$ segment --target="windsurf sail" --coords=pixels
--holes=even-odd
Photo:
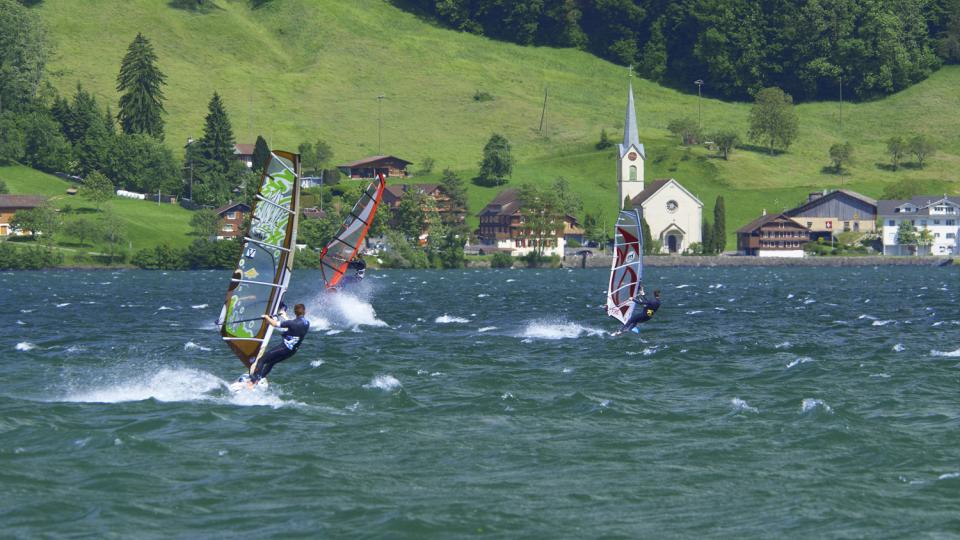
[[[231,279],[219,320],[221,335],[233,351],[248,368],[262,353],[269,342],[273,328],[261,316],[265,314],[275,315],[287,288],[292,271],[300,201],[300,155],[274,150],[267,161],[253,205],[249,227],[243,239],[241,256]]]
[[[628,320],[634,308],[634,303],[629,301],[637,292],[642,281],[643,263],[643,239],[641,227],[641,218],[638,210],[634,209],[630,211],[621,211],[615,228],[614,247],[614,257],[611,268],[607,297],[607,314],[623,323]]]
[[[347,216],[343,224],[335,236],[322,250],[320,256],[322,275],[328,289],[336,288],[346,273],[349,263],[357,254],[362,245],[372,223],[386,185],[382,173],[375,181],[370,183],[358,201]]]

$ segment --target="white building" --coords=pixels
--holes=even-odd
[[[908,200],[878,200],[878,217],[882,224],[883,255],[923,255],[946,256],[960,254],[957,237],[960,233],[960,197],[945,196],[918,196]],[[932,234],[931,245],[905,245],[897,243],[897,235],[900,225],[905,221],[910,223],[918,235],[926,228]]]
[[[645,185],[644,166],[646,156],[644,146],[639,141],[632,84],[629,88],[623,143],[619,145],[618,160],[618,190],[621,208],[625,199],[629,199],[633,207],[639,209],[650,230],[651,237],[661,243],[661,251],[669,253],[684,253],[692,244],[701,242],[701,226],[703,203],[694,195],[674,179],[660,179]]]

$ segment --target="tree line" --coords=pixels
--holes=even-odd
[[[859,100],[893,93],[925,78],[942,64],[960,62],[960,3],[956,0],[764,0],[536,0],[518,3],[500,0],[406,0],[398,5],[426,14],[448,27],[515,43],[579,48],[624,65],[634,65],[645,78],[686,90],[692,88],[693,80],[705,79],[704,90],[713,97],[745,100],[763,87],[778,86],[802,101],[837,98],[842,80],[844,95]]]

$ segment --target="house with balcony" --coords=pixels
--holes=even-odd
[[[244,232],[243,227],[245,215],[250,213],[251,209],[249,205],[241,202],[231,202],[215,210],[220,219],[217,230],[216,239],[219,240],[230,239],[243,236]]]
[[[764,257],[799,258],[804,256],[803,245],[810,241],[810,232],[807,227],[798,223],[784,213],[768,214],[764,211],[760,217],[737,230],[737,250],[740,255]]]
[[[24,195],[0,195],[0,236],[19,235],[28,235],[32,231],[24,230],[18,230],[13,227],[14,217],[18,211],[35,209],[42,206],[47,203],[47,198],[42,196]]]
[[[407,167],[413,163],[391,155],[379,155],[365,158],[348,163],[342,164],[337,166],[340,172],[349,179],[375,179],[380,173],[386,178],[400,177],[403,178],[410,176]]]
[[[544,242],[543,254],[547,256],[557,255],[562,257],[564,253],[566,232],[579,230],[579,225],[573,216],[566,215],[556,230],[550,232],[543,238],[537,237],[526,222],[523,213],[523,208],[516,189],[508,189],[499,193],[478,215],[480,219],[480,226],[477,232],[479,243],[478,249],[484,253],[507,252],[514,256],[522,256],[531,253],[540,242]]]
[[[943,195],[944,196],[918,196],[908,200],[878,200],[878,217],[882,225],[883,254],[895,256],[914,255],[926,255],[941,256],[960,255],[958,240],[960,233],[960,197]],[[909,223],[918,237],[924,229],[929,232],[929,244],[919,243],[902,244],[898,242],[898,231],[904,222]]]
[[[853,191],[842,190],[827,191],[827,190],[811,192],[806,202],[795,208],[786,211],[785,214],[810,231],[810,240],[815,241],[820,238],[829,241],[833,236],[842,232],[876,233],[877,201]]]

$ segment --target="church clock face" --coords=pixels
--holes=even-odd
[[[638,155],[636,152],[630,152],[627,157],[630,161],[634,161],[637,159]]]
[[[669,200],[666,204],[666,208],[668,212],[673,213],[677,211],[678,207],[678,203],[674,200]]]

